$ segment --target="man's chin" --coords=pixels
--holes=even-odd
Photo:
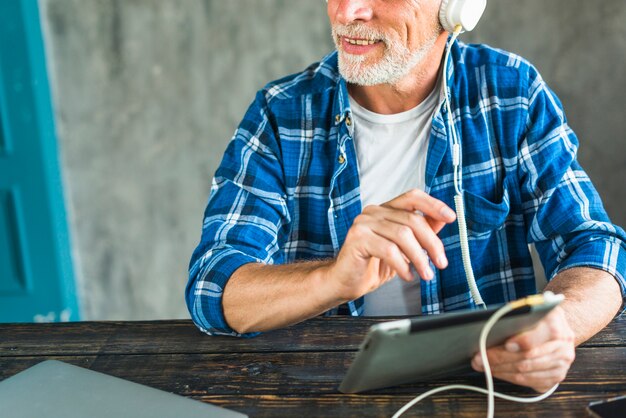
[[[366,57],[358,56],[348,58],[342,57],[340,52],[339,61],[339,71],[342,77],[349,83],[363,86],[374,85],[372,75],[373,69],[371,64],[364,63]]]
[[[362,66],[348,65],[342,65],[340,62],[339,67],[339,71],[341,75],[346,81],[347,83],[362,86],[371,86],[385,84],[393,84],[396,78],[395,77],[391,77],[389,73],[375,69],[370,66],[360,65]]]

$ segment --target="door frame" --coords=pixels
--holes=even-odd
[[[7,77],[5,87],[12,86],[14,91],[4,91],[4,97],[0,97],[0,127],[6,135],[7,149],[11,153],[11,143],[19,139],[16,132],[35,138],[37,143],[31,152],[40,154],[33,157],[42,167],[43,176],[42,211],[46,211],[45,231],[42,235],[50,240],[46,257],[52,258],[50,277],[57,281],[56,298],[58,302],[36,310],[37,314],[31,316],[30,321],[71,321],[80,319],[80,314],[73,267],[71,246],[63,192],[53,108],[51,98],[38,0],[10,0],[0,2],[0,16],[4,16],[7,21],[0,25],[0,46],[11,44],[12,48],[4,48],[0,65],[0,77]],[[29,226],[19,219],[21,214],[17,213],[16,227],[22,246],[34,237],[34,232],[29,236],[25,236],[24,228]],[[34,270],[27,265],[38,261],[27,251],[22,257],[28,257],[24,262],[24,275],[28,276]],[[26,277],[25,298],[38,286],[33,277]],[[8,318],[0,317],[0,321],[28,321],[26,317],[4,312]],[[11,115],[7,108],[20,109]],[[30,119],[28,124],[21,121],[25,117]]]

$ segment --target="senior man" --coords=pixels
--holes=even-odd
[[[231,141],[213,181],[200,242],[191,259],[186,298],[193,321],[206,333],[249,337],[321,314],[382,315],[433,314],[476,306],[465,278],[453,200],[455,192],[451,119],[460,138],[463,186],[471,259],[480,293],[487,305],[496,305],[537,292],[528,245],[535,244],[549,279],[547,289],[565,295],[567,299],[532,330],[516,336],[487,352],[495,377],[542,391],[563,380],[574,358],[574,348],[604,327],[620,309],[625,292],[626,251],[624,230],[611,224],[595,190],[576,159],[578,141],[567,124],[560,103],[532,65],[515,55],[487,47],[450,43],[450,61],[442,60],[450,39],[438,18],[442,0],[328,0],[327,9],[337,50],[300,73],[269,84],[257,95]],[[483,370],[478,358],[473,358],[473,368]],[[450,99],[451,118],[444,103]]]

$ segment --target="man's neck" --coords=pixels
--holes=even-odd
[[[348,90],[351,97],[361,106],[373,112],[381,114],[394,114],[403,112],[414,108],[426,99],[436,86],[448,33],[443,33],[437,40],[431,50],[424,58],[411,72],[394,84],[382,84],[371,86],[363,86],[348,84]]]

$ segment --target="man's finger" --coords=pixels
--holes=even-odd
[[[448,224],[445,222],[439,221],[431,218],[428,216],[424,216],[424,218],[431,228],[435,234],[437,234]]]
[[[381,236],[370,230],[369,236],[365,244],[365,249],[369,257],[374,257],[378,258],[393,269],[402,278],[407,281],[413,280],[413,275],[410,270],[409,263],[406,257],[395,243]]]
[[[380,211],[385,220],[410,228],[413,236],[406,239],[407,242],[414,242],[415,238],[419,246],[419,251],[423,248],[436,266],[440,269],[446,268],[448,264],[443,243],[430,226],[423,216],[415,214],[411,212],[389,208],[381,207]],[[401,235],[407,235],[405,231],[400,234],[396,231],[396,238],[389,236],[389,234],[394,232],[399,227],[391,227],[387,224],[381,226],[388,232],[376,230],[378,233],[384,235],[388,238],[399,244],[405,238]],[[426,262],[424,268],[429,267],[427,258],[420,255],[419,259]],[[410,256],[410,252],[405,252],[414,263],[416,258]],[[419,272],[419,264],[414,264]],[[404,246],[400,245],[404,249]]]
[[[438,221],[448,223],[454,222],[456,218],[455,212],[443,202],[418,189],[413,189],[385,203],[382,206],[413,212],[420,211],[426,216]]]
[[[522,353],[517,352],[513,353],[508,351],[502,346],[497,346],[491,348],[487,350],[487,359],[489,363],[492,368],[497,365],[502,364],[511,364],[520,361],[524,358]],[[479,352],[474,355],[472,362],[472,366],[475,370],[480,371],[484,371],[484,367],[482,359]]]
[[[573,341],[574,335],[569,326],[560,307],[556,307],[531,330],[521,333],[509,339],[505,344],[508,350],[513,351],[527,351],[543,344],[548,341],[555,340],[560,340]]]
[[[508,339],[504,345],[507,350],[511,352],[528,351],[553,339],[550,328],[544,319],[537,324],[533,329],[523,332]]]
[[[564,380],[570,367],[562,366],[547,370],[545,370],[527,373],[503,373],[493,374],[496,378],[510,382],[519,385],[533,388],[535,390],[540,393],[545,392],[558,383]]]
[[[498,363],[490,364],[493,373],[525,373],[544,370],[549,370],[559,366],[560,362],[571,364],[573,357],[570,353],[571,350],[562,342],[551,342],[541,347],[542,350],[537,357],[526,357],[522,356],[519,360],[512,362]]]
[[[372,226],[373,232],[390,241],[394,242],[405,256],[410,260],[421,278],[425,280],[430,280],[434,278],[434,273],[432,269],[428,258],[422,249],[422,247],[416,238],[413,231],[409,226],[400,224],[385,220]]]

